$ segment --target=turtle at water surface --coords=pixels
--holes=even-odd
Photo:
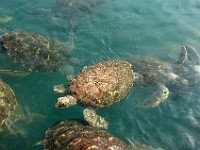
[[[67,47],[62,43],[57,40],[51,39],[48,37],[38,34],[32,32],[28,32],[19,30],[9,32],[1,30],[0,31],[4,32],[4,33],[0,38],[0,42],[1,52],[5,52],[9,55],[17,62],[25,67],[31,71],[38,71],[49,72],[57,70],[60,68],[62,72],[63,71],[62,69],[66,62],[69,58],[69,53],[73,48],[73,33],[70,33],[69,45]]]
[[[51,127],[46,131],[44,141],[42,142],[45,150],[64,150],[62,149],[69,150],[164,150],[162,149],[155,149],[150,146],[136,142],[133,142],[129,140],[131,144],[127,144],[113,135],[106,131],[89,125],[85,125],[81,123],[73,121],[63,121]]]
[[[6,118],[8,118],[10,115],[11,111],[15,109],[17,103],[14,92],[13,91],[9,85],[4,82],[0,79],[0,125],[1,125],[5,122]]]
[[[90,124],[102,128],[107,128],[108,124],[106,120],[95,113],[93,109],[105,107],[110,105],[121,100],[121,99],[125,97],[131,88],[134,82],[134,74],[130,64],[128,62],[119,60],[111,60],[109,61],[105,61],[99,62],[91,66],[86,67],[78,74],[70,79],[68,83],[70,95],[58,98],[58,100],[55,106],[58,108],[65,108],[73,105],[80,104],[78,105],[89,106],[84,109],[83,115],[85,120]],[[65,90],[61,90],[63,86],[58,86],[54,87],[54,92],[65,92]]]
[[[13,123],[21,119],[23,119],[25,118],[24,113],[21,107],[17,102],[14,91],[13,90],[9,85],[0,79],[0,133],[3,129],[2,125],[3,127],[4,123],[6,126],[12,134],[20,133],[22,136],[22,132],[20,130],[16,131],[16,127],[17,128]],[[20,77],[24,77],[28,75],[30,73],[21,71],[5,70],[0,70],[0,75],[6,75]]]
[[[195,49],[185,44],[183,44],[181,49],[181,53],[180,54],[177,62],[173,64],[169,63],[153,57],[145,56],[132,56],[126,59],[125,60],[132,64],[133,69],[136,75],[135,86],[140,85],[144,85],[148,87],[156,87],[155,92],[150,96],[143,101],[139,106],[139,107],[146,108],[152,108],[157,106],[161,103],[167,100],[169,93],[167,86],[168,85],[173,84],[171,85],[189,86],[192,81],[192,77],[194,78],[196,74],[190,73],[192,72],[187,72],[188,76],[185,75],[186,68],[190,70],[195,67],[194,63],[195,64],[199,65],[199,55]],[[191,65],[186,65],[186,64],[190,64]],[[199,71],[198,76],[200,75]]]

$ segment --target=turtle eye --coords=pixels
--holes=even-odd
[[[169,91],[165,90],[162,92],[166,95],[169,93],[167,92]]]
[[[65,106],[65,103],[60,103],[59,108],[61,108]]]

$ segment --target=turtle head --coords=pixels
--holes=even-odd
[[[159,84],[158,87],[157,92],[156,90],[156,94],[161,101],[162,102],[163,102],[168,98],[169,94],[169,92],[168,88],[164,85],[163,84]]]
[[[76,99],[72,96],[70,95],[66,95],[68,96],[60,97],[59,97],[55,105],[56,108],[66,108],[77,104],[77,103]]]

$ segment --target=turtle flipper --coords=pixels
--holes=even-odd
[[[198,53],[195,48],[192,47],[188,45],[184,44],[183,44],[181,49],[185,49],[183,50],[187,51],[187,58],[185,58],[191,62],[189,63],[192,63],[194,65],[200,65],[200,57]]]
[[[0,24],[5,24],[11,21],[13,18],[12,16],[6,16],[4,17],[0,17]]]
[[[144,100],[141,104],[138,105],[138,107],[143,108],[152,108],[156,107],[166,100],[168,98],[169,92],[168,88],[164,85],[163,84],[159,84],[157,89],[156,92],[152,93],[154,94]]]
[[[0,70],[0,74],[3,74],[13,76],[24,77],[30,74],[29,72],[21,71],[5,70]]]
[[[184,45],[182,45],[181,50],[181,51],[178,58],[177,63],[181,65],[186,61],[188,53],[187,55],[187,51]]]
[[[7,128],[10,132],[11,134],[16,135],[17,135],[17,132],[14,122],[9,119],[10,118],[6,118],[5,120],[5,124]]]
[[[32,9],[27,12],[29,15],[50,15],[51,13],[51,9],[49,8],[38,8],[36,9]]]
[[[53,89],[54,93],[59,94],[64,94],[66,92],[66,88],[65,88],[64,84],[60,84],[53,87]]]
[[[85,110],[84,108],[83,115],[85,120],[91,125],[95,127],[106,129],[108,128],[108,124],[106,120],[97,114],[96,114],[95,110],[94,110],[91,108],[86,108]]]

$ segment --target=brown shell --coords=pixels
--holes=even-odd
[[[126,144],[112,135],[105,131],[101,129],[90,126],[87,126],[80,123],[69,121],[64,121],[53,127],[48,129],[45,134],[44,145],[44,149],[47,150],[98,150],[127,150],[127,148]]]
[[[120,101],[122,98],[126,96],[132,86],[134,82],[134,76],[132,68],[131,70],[131,66],[128,62],[119,60],[112,60],[110,61],[106,61],[100,62],[88,67],[86,67],[77,75],[69,81],[69,86],[70,94],[76,98],[78,103],[85,105],[91,106],[94,108],[98,108],[107,106],[112,104],[112,103]]]
[[[1,45],[10,56],[17,62],[25,67],[31,71],[45,71],[43,72],[53,71],[57,70],[66,60],[69,56],[69,49],[68,49],[60,42],[56,40],[51,39],[45,36],[31,32],[16,30],[17,31],[8,32],[4,33],[0,39]]]
[[[0,125],[2,125],[5,119],[9,117],[10,116],[10,112],[15,109],[16,104],[17,104],[14,92],[13,91],[10,86],[1,80],[0,81]]]

